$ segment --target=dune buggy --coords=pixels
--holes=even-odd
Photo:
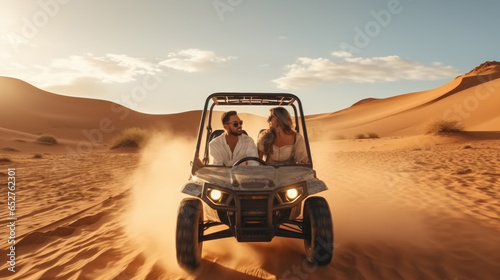
[[[180,191],[193,197],[183,199],[178,212],[176,234],[176,250],[179,266],[189,270],[195,270],[200,265],[203,242],[222,238],[235,237],[238,242],[270,242],[275,236],[300,239],[304,240],[306,254],[308,261],[317,265],[326,265],[330,263],[333,255],[333,227],[329,205],[323,197],[311,196],[327,189],[325,183],[318,179],[313,168],[304,115],[300,100],[293,94],[237,93],[215,93],[208,96],[202,113],[195,152],[189,180]],[[253,109],[257,106],[270,108],[282,105],[290,111],[295,120],[296,131],[304,136],[310,164],[272,166],[258,158],[252,157],[242,158],[232,166],[215,166],[209,164],[209,142],[216,136],[222,134],[222,129],[212,129],[220,123],[219,119],[212,122],[213,117],[219,110],[228,111],[231,107]],[[260,166],[240,164],[251,160],[260,162]],[[266,128],[266,117],[257,118],[262,124],[262,128]],[[255,140],[258,135],[251,135]]]

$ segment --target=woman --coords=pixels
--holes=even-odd
[[[269,164],[273,165],[296,164],[308,164],[309,162],[304,139],[302,135],[296,132],[293,128],[292,118],[286,109],[282,107],[271,108],[268,120],[269,128],[260,134],[257,142],[257,146],[260,158],[265,160]]]

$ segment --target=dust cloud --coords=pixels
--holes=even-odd
[[[128,210],[124,215],[124,227],[129,235],[137,244],[147,258],[157,259],[159,264],[163,266],[167,271],[178,273],[182,271],[177,265],[175,243],[175,233],[178,207],[182,199],[187,196],[179,192],[180,187],[189,179],[190,165],[194,152],[194,141],[190,139],[175,137],[170,133],[156,133],[151,137],[146,146],[141,152],[140,162],[129,183],[131,187],[130,204]]]
[[[203,242],[202,265],[194,275],[190,275],[178,266],[176,256],[175,235],[178,207],[183,198],[190,197],[178,191],[189,179],[190,165],[194,154],[195,140],[186,138],[174,137],[168,133],[156,133],[150,139],[142,151],[138,168],[133,173],[129,182],[131,189],[128,210],[123,216],[124,228],[137,247],[149,261],[155,261],[169,273],[186,277],[195,276],[209,269],[212,264],[216,263],[221,266],[247,273],[266,262],[262,247],[251,244],[239,243],[233,238]],[[272,250],[281,247],[279,240],[274,246],[263,250]]]

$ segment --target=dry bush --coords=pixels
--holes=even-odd
[[[364,134],[360,133],[360,134],[355,135],[355,139],[365,139],[366,138]]]
[[[459,175],[463,175],[468,174],[473,172],[472,169],[468,168],[460,168],[462,169],[458,169],[455,174]]]
[[[12,160],[6,157],[0,157],[0,163],[8,163],[12,162]]]
[[[378,134],[371,132],[369,134],[368,132],[368,137],[366,138],[371,138],[372,139],[376,138],[380,138]]]
[[[143,129],[135,127],[131,127],[124,130],[111,141],[110,149],[123,148],[125,147],[140,148],[144,146],[148,138],[147,131]]]
[[[459,132],[463,130],[463,123],[462,125],[459,121],[451,120],[445,120],[441,119],[432,122],[427,125],[425,133],[428,134],[435,134],[446,133]]]
[[[57,141],[55,137],[50,135],[43,135],[39,137],[35,140],[36,143],[48,145],[53,145],[57,144]]]
[[[20,151],[16,149],[11,147],[3,147],[2,149],[3,151],[12,152],[18,152]]]
[[[42,154],[38,153],[37,153],[33,155],[33,158],[38,159],[42,158],[43,157]]]

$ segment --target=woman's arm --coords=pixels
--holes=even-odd
[[[295,163],[300,164],[309,164],[310,162],[308,157],[304,138],[301,134],[297,133],[296,134],[296,140],[294,146],[294,159]]]

